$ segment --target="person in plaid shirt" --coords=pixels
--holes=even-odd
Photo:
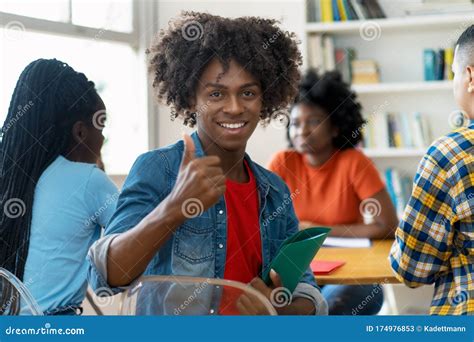
[[[420,164],[414,180],[414,188],[402,219],[396,231],[396,238],[389,257],[392,267],[398,279],[410,287],[416,287],[426,284],[435,284],[435,292],[431,303],[430,314],[444,315],[451,314],[474,314],[474,91],[474,24],[459,37],[456,47],[454,61],[452,68],[454,73],[454,94],[456,101],[462,110],[463,127],[439,139],[431,145]]]

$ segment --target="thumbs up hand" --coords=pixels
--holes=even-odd
[[[220,165],[220,158],[216,156],[208,156],[196,159],[194,142],[190,136],[186,134],[184,136],[184,151],[177,179],[174,187],[167,199],[175,208],[180,207],[183,220],[201,215],[203,212],[216,203],[225,191],[225,176]]]

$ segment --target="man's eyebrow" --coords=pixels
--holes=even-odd
[[[206,88],[222,88],[220,89],[228,88],[228,87],[222,84],[216,83],[207,83],[203,86]],[[251,83],[246,83],[240,86],[241,89],[253,86],[257,86],[260,84],[257,82],[249,82]]]
[[[259,83],[257,82],[249,82],[251,83],[247,83],[240,86],[240,88],[245,88],[253,86],[259,86]]]
[[[204,86],[204,87],[209,88],[213,87],[214,88],[227,88],[226,86],[218,83],[206,83]]]

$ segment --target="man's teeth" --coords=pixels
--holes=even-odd
[[[244,126],[246,124],[243,122],[241,123],[219,123],[219,125],[225,128],[234,129],[240,128]]]

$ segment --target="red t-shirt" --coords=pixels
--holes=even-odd
[[[246,162],[244,161],[245,166],[250,179],[248,183],[238,183],[229,179],[226,180],[225,200],[227,211],[227,240],[226,261],[224,275],[224,279],[233,280],[245,283],[249,282],[258,275],[262,265],[262,247],[259,222],[259,206],[257,186],[255,178]]]

